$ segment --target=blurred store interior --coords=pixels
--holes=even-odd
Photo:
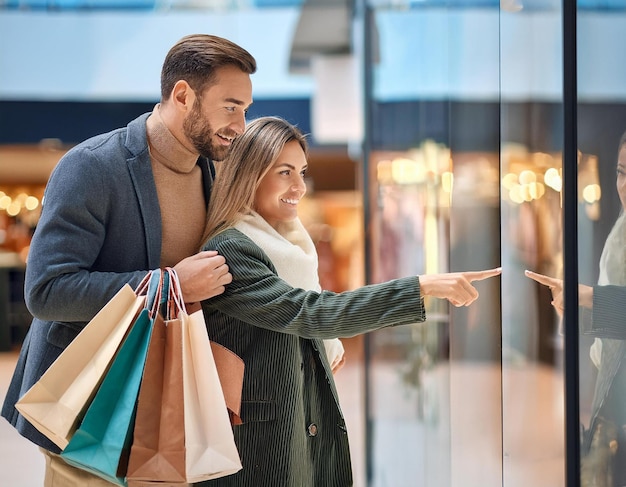
[[[31,321],[21,293],[30,237],[36,227],[46,181],[63,153],[83,139],[121,126],[158,103],[160,63],[170,46],[185,34],[203,32],[224,36],[246,47],[257,59],[258,71],[253,76],[254,103],[248,116],[282,115],[310,135],[309,193],[299,212],[319,248],[322,287],[337,292],[406,275],[503,267],[502,278],[478,284],[481,299],[469,308],[454,308],[435,300],[427,301],[428,322],[346,339],[349,366],[338,382],[351,425],[356,487],[564,486],[563,327],[552,307],[550,291],[523,276],[524,268],[563,278],[563,238],[578,238],[580,282],[596,283],[601,246],[621,209],[614,183],[617,143],[626,126],[626,63],[622,62],[626,11],[624,0],[578,0],[577,18],[578,232],[566,236],[563,226],[563,9],[555,0],[23,0],[0,0],[0,344],[3,372],[8,374]],[[590,339],[580,335],[580,422],[588,420],[595,374],[588,355]],[[19,440],[2,428],[0,447]],[[13,469],[2,455],[0,472]]]

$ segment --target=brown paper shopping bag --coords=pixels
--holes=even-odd
[[[62,449],[66,447],[79,422],[94,396],[111,362],[130,326],[144,304],[145,296],[136,293],[127,283],[97,314],[84,328],[43,375],[24,395],[16,404],[17,410],[42,433]]]
[[[185,442],[182,371],[183,359],[182,327],[180,320],[166,321],[160,316],[155,322],[149,347],[138,399],[133,439],[126,479],[130,487],[138,485],[149,485],[149,481],[157,481],[159,485],[175,485],[179,483],[186,486],[185,459]]]
[[[244,371],[244,363],[241,358],[229,349],[218,343],[211,341],[210,344],[223,392],[226,405],[232,425],[238,425],[242,424],[240,413],[242,394],[242,390]]]

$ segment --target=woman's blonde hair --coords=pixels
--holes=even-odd
[[[297,141],[307,157],[308,148],[305,136],[293,125],[280,117],[261,117],[249,123],[243,134],[235,139],[228,155],[219,165],[211,194],[206,226],[202,242],[206,243],[212,237],[225,230],[234,226],[242,217],[253,209],[256,191],[261,180],[269,170],[280,155],[287,142]]]

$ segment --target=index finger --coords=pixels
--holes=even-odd
[[[540,274],[527,270],[525,270],[525,275],[530,278],[540,283],[549,287],[553,287],[560,284],[561,281],[559,279],[553,278]]]
[[[471,282],[479,280],[483,280],[492,277],[496,276],[501,274],[503,268],[499,267],[494,269],[479,271],[473,271],[463,272],[462,274]]]

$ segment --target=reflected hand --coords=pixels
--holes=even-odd
[[[550,277],[527,270],[526,270],[524,275],[550,288],[553,298],[551,303],[557,312],[559,316],[563,316],[564,306],[563,285],[563,281],[560,279]],[[579,305],[584,307],[591,308],[593,301],[593,289],[592,287],[580,284],[578,287],[579,299]]]
[[[525,275],[539,283],[548,287],[552,294],[552,304],[559,316],[563,315],[564,308],[563,289],[563,281],[560,279],[550,277],[527,270],[525,270]]]
[[[479,297],[479,293],[471,283],[493,277],[501,274],[502,268],[488,270],[425,275],[419,276],[420,288],[422,296],[430,296],[438,298],[446,299],[452,304],[457,307],[470,305]]]

